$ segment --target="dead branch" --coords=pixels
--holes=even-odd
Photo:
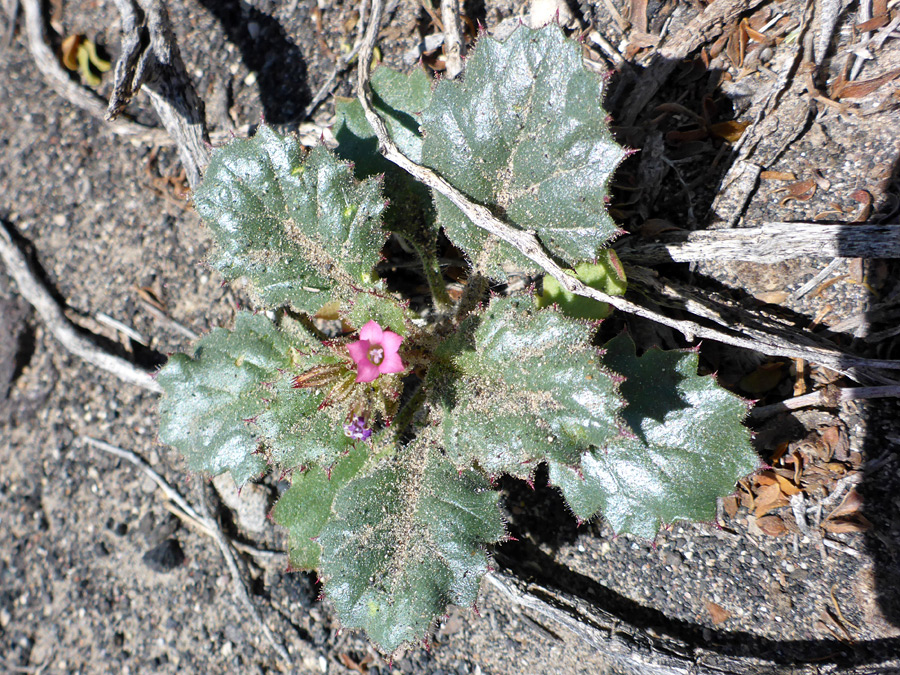
[[[780,413],[803,408],[820,406],[833,407],[849,401],[882,398],[893,398],[900,397],[900,385],[889,385],[885,386],[851,388],[840,388],[830,387],[808,394],[791,398],[771,405],[755,407],[749,412],[752,418],[760,419]]]
[[[876,369],[900,369],[900,361],[869,360],[830,348],[818,347],[799,347],[764,333],[749,332],[737,324],[721,329],[689,320],[675,319],[619,296],[611,296],[586,286],[564,270],[548,255],[535,235],[515,228],[498,219],[484,206],[472,203],[466,196],[433,171],[412,161],[401,152],[391,138],[383,121],[373,108],[369,99],[370,64],[383,12],[382,0],[373,0],[371,17],[360,53],[357,86],[357,96],[365,112],[366,118],[378,139],[380,152],[388,159],[427,186],[445,196],[477,226],[511,245],[549,274],[558,280],[562,287],[575,294],[604,302],[619,310],[666,325],[684,334],[687,339],[707,338],[770,355],[804,359],[846,374],[856,379]],[[734,3],[723,3],[733,8]]]
[[[192,188],[198,188],[203,171],[210,160],[210,142],[206,124],[204,103],[197,95],[180,55],[164,4],[159,0],[115,0],[122,20],[122,52],[116,64],[114,89],[106,113],[107,119],[115,119],[130,101],[142,88],[146,91],[161,122],[175,142]]]
[[[36,65],[48,84],[63,98],[75,106],[84,110],[100,120],[106,120],[106,101],[92,90],[82,86],[71,79],[62,66],[48,43],[40,0],[21,0],[24,9],[25,23],[29,50]],[[122,119],[106,126],[116,133],[127,135],[153,133],[155,129],[129,120]]]
[[[250,599],[247,583],[236,562],[231,540],[225,536],[215,519],[197,512],[178,491],[173,488],[144,460],[133,452],[87,436],[82,436],[81,440],[88,445],[107,453],[124,459],[140,469],[157,484],[169,500],[176,504],[181,511],[193,520],[215,541],[223,556],[232,578],[232,593],[235,599],[245,607],[267,640],[274,648],[283,662],[291,665],[291,659],[283,644],[277,639],[263,620],[257,608]]]
[[[669,635],[657,627],[647,630],[604,608],[534,582],[526,582],[507,573],[497,571],[486,574],[486,580],[510,603],[562,626],[604,657],[616,672],[645,675],[763,675],[788,669],[763,656],[731,655]],[[826,671],[838,675],[885,673],[896,666],[896,661],[888,656],[881,662],[843,667],[824,662],[791,664],[788,670],[795,675],[812,675]]]
[[[162,393],[162,388],[148,372],[141,369],[130,362],[104,350],[82,335],[65,316],[61,308],[34,273],[26,258],[13,241],[5,224],[0,220],[0,258],[4,263],[9,274],[15,281],[21,294],[35,309],[49,331],[66,349],[87,362],[111,373],[121,380],[141,387],[155,393]]]
[[[808,54],[806,58],[812,58],[814,63],[818,66],[822,64],[826,53],[834,38],[834,34],[840,14],[846,9],[847,3],[840,0],[819,0],[816,4],[815,19],[814,44],[813,54]],[[868,16],[861,17],[860,22],[871,18],[871,11]],[[868,7],[865,1],[860,3],[862,8]]]
[[[801,257],[842,258],[900,258],[900,225],[892,224],[867,225],[772,221],[762,223],[759,227],[701,231],[680,231],[663,233],[650,242],[631,237],[619,241],[614,246],[621,258],[633,264],[649,265],[671,262],[690,262],[716,260],[732,260],[770,264]]]
[[[665,279],[649,268],[628,267],[629,286],[661,306],[702,318],[729,331],[739,329],[744,336],[774,346],[782,357],[789,352],[806,353],[808,357],[796,357],[828,367],[849,377],[855,381],[867,384],[898,384],[885,372],[898,369],[898,362],[893,360],[866,359],[837,351],[829,340],[756,308],[751,312],[735,302],[715,292],[703,291],[671,279]],[[826,359],[833,366],[815,359]],[[834,359],[835,354],[841,354],[840,358]]]
[[[460,0],[441,0],[441,14],[444,27],[444,51],[446,60],[445,77],[449,79],[455,79],[463,69],[463,60],[465,56],[466,46],[463,36],[462,23],[460,17]]]

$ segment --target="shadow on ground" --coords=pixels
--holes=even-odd
[[[289,123],[299,117],[311,99],[307,78],[307,64],[300,48],[289,39],[281,25],[272,17],[243,0],[200,0],[200,4],[218,19],[229,40],[239,49],[245,66],[256,75],[265,120],[273,125]]]
[[[895,628],[900,628],[900,498],[900,473],[898,469],[900,442],[900,402],[895,398],[873,400],[867,405],[868,415],[863,452],[867,461],[864,480],[859,488],[864,504],[863,513],[873,526],[866,534],[866,548],[874,563],[875,584],[880,612]],[[888,189],[893,197],[885,208],[870,217],[870,223],[897,223],[900,212],[900,157],[894,165]],[[870,345],[864,338],[855,340],[853,346],[861,353],[880,359],[900,359],[900,337],[896,335]],[[870,292],[867,335],[872,335],[882,330],[897,328],[897,319],[885,321],[881,312],[876,309],[882,297]],[[899,301],[895,298],[900,290],[900,260],[872,261],[872,264],[887,266],[887,279],[893,279],[896,287],[883,289],[888,293],[893,293],[895,306]],[[900,381],[900,370],[887,374],[895,383]]]

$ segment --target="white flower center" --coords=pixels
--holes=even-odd
[[[368,351],[367,356],[369,361],[374,365],[380,365],[384,358],[384,352],[383,348],[379,345],[373,345]]]

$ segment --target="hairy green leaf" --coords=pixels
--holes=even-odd
[[[420,162],[422,155],[422,137],[419,130],[420,116],[431,100],[431,88],[433,81],[422,68],[417,68],[408,76],[382,66],[373,71],[370,82],[373,106],[385,122],[391,137],[402,152],[415,162]],[[339,144],[338,152],[341,156],[354,162],[360,178],[398,169],[378,152],[378,143],[358,100],[354,99],[338,99],[335,106],[336,118],[334,133]]]
[[[198,341],[193,358],[184,354],[175,354],[158,374],[158,381],[166,393],[160,403],[160,440],[181,450],[193,470],[216,474],[228,470],[239,485],[262,472],[267,463],[256,453],[259,447],[258,435],[252,426],[252,420],[265,410],[266,384],[277,375],[279,369],[291,366],[290,342],[265,316],[242,312],[236,315],[234,331],[215,329]]]
[[[481,474],[472,470],[460,472],[427,443],[420,440],[403,449],[392,464],[382,466],[369,475],[356,478],[335,496],[332,519],[324,526],[319,541],[322,547],[320,570],[326,580],[326,593],[331,597],[345,626],[365,629],[370,638],[388,653],[423,636],[437,617],[444,613],[448,604],[471,605],[476,599],[480,579],[488,568],[483,545],[499,541],[506,534],[497,504],[498,497]]]
[[[539,462],[547,458],[573,467],[590,446],[601,446],[620,433],[619,410],[623,405],[614,379],[601,365],[599,351],[590,346],[592,330],[587,324],[570,319],[551,309],[539,311],[527,300],[498,299],[482,314],[468,319],[457,335],[445,341],[437,351],[438,364],[429,371],[430,386],[438,398],[445,450],[449,459],[461,468],[476,463],[490,474],[508,473],[518,476],[530,476]]]
[[[382,328],[390,330],[404,336],[408,333],[408,322],[410,318],[410,314],[405,307],[399,303],[392,297],[379,294],[361,294],[351,302],[347,314],[347,318],[354,327],[359,328],[370,320],[375,320]]]
[[[353,446],[353,441],[344,434],[343,425],[347,412],[344,406],[338,404],[322,405],[330,393],[330,387],[299,389],[293,387],[293,377],[296,372],[278,374],[270,386],[266,399],[266,407],[255,421],[272,463],[285,468],[305,467],[310,464],[330,465]],[[348,369],[346,378],[351,380],[356,375]],[[304,369],[313,362],[304,363]]]
[[[234,330],[216,329],[199,341],[193,357],[177,353],[160,372],[158,380],[167,394],[160,403],[160,440],[180,449],[193,469],[215,474],[229,469],[238,485],[266,469],[266,460],[284,469],[291,469],[315,463],[328,467],[354,446],[342,430],[347,410],[337,406],[321,407],[334,386],[293,388],[294,377],[317,366],[334,365],[342,381],[352,381],[355,376],[351,362],[318,343],[298,325],[292,325],[290,334],[277,328],[266,316],[242,312],[237,315]]]
[[[661,523],[670,523],[676,520],[710,520],[714,518],[716,498],[731,493],[737,480],[758,468],[759,460],[751,446],[749,432],[741,423],[747,412],[747,404],[736,396],[719,387],[711,376],[697,376],[698,356],[696,352],[666,352],[654,349],[637,359],[633,342],[623,334],[607,344],[604,363],[627,379],[619,387],[628,405],[622,413],[630,434],[584,453],[579,472],[555,462],[550,462],[550,481],[559,487],[576,516],[585,521],[600,511],[616,532],[628,532],[647,538],[654,537]]]
[[[295,473],[292,477],[291,487],[283,494],[272,511],[272,516],[276,523],[287,529],[289,538],[289,559],[292,569],[315,570],[319,564],[321,548],[317,540],[323,528],[331,517],[335,495],[360,472],[368,456],[366,445],[360,443],[355,446],[328,471],[316,465],[301,473]]]
[[[331,299],[332,292],[347,297],[358,289],[373,290],[376,279],[372,274],[387,236],[379,224],[384,205],[379,179],[373,178],[357,184],[348,165],[336,160],[323,146],[315,148],[304,158],[300,143],[291,136],[283,137],[263,125],[252,139],[236,140],[214,153],[203,182],[194,195],[195,208],[211,228],[217,244],[209,261],[229,280],[248,277],[263,307],[289,306],[301,311],[314,312]]]
[[[431,195],[427,188],[380,154],[376,137],[365,117],[364,112],[357,99],[343,99],[336,103],[335,137],[339,144],[336,151],[338,155],[353,162],[359,179],[384,174],[384,192],[390,203],[383,216],[385,228],[404,237],[422,259],[427,273],[440,284],[440,268],[437,257],[437,242],[438,232]],[[374,71],[371,79],[372,105],[386,123],[390,134],[400,150],[414,161],[421,162],[422,138],[419,128],[421,113],[430,103],[433,80],[419,67],[407,76],[382,66]]]
[[[463,81],[439,81],[421,121],[425,136],[422,161],[475,201],[503,213],[503,217],[514,227],[535,232],[550,252],[570,263],[591,260],[619,231],[605,209],[606,185],[625,152],[611,137],[601,105],[602,79],[583,67],[580,45],[564,38],[560,27],[552,25],[535,31],[521,25],[503,44],[484,36],[469,57]],[[506,244],[489,237],[444,197],[435,197],[440,222],[453,242],[475,260],[485,253],[493,275],[503,277],[503,266],[531,269],[534,265]]]

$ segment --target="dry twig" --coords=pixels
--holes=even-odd
[[[179,333],[191,340],[196,340],[200,337],[197,333],[171,318],[164,312],[142,298],[139,302],[144,309],[155,318],[158,322]]]
[[[815,16],[815,33],[813,47],[813,53],[805,56],[812,59],[816,66],[821,65],[834,36],[836,26],[841,13],[848,6],[846,0],[817,0],[816,5]],[[868,0],[863,0],[860,6],[865,7]]]
[[[771,405],[755,407],[750,412],[750,417],[759,419],[767,417],[783,412],[816,406],[833,407],[849,401],[882,398],[893,398],[900,397],[900,385],[850,388],[827,388],[808,394],[791,398]]]
[[[129,362],[100,348],[77,331],[75,327],[65,316],[62,310],[50,293],[33,272],[26,258],[13,241],[4,223],[0,221],[0,258],[5,263],[7,271],[15,281],[22,296],[32,304],[47,328],[64,347],[78,357],[96,366],[113,374],[121,380],[141,387],[155,393],[161,393],[162,389],[149,373]]]
[[[49,85],[63,98],[72,104],[88,112],[97,119],[106,120],[107,102],[92,90],[82,86],[71,79],[48,44],[41,4],[40,0],[21,0],[24,11],[29,50],[36,65]],[[152,133],[157,130],[132,121],[123,119],[106,126],[116,133],[129,135]]]
[[[106,113],[107,119],[115,119],[139,90],[144,89],[163,125],[174,140],[191,188],[196,188],[210,157],[210,142],[205,120],[205,104],[197,95],[180,55],[165,7],[161,2],[149,0],[115,0],[122,20],[122,52],[116,64],[114,89]]]
[[[900,258],[900,225],[890,224],[865,225],[770,221],[761,223],[758,227],[714,230],[680,231],[663,233],[650,243],[633,237],[621,240],[614,245],[621,258],[635,264],[649,265],[671,262],[685,262],[734,260],[770,264],[801,257],[846,258]]]
[[[859,551],[853,548],[823,536],[822,541],[823,546],[830,548],[855,558],[861,558]]]
[[[454,79],[462,71],[466,48],[460,16],[460,0],[441,0],[441,6],[444,40],[444,51],[446,60],[445,71],[445,78]]]
[[[718,639],[705,639],[694,644],[666,633],[656,625],[648,630],[594,603],[589,604],[559,591],[533,582],[529,583],[502,572],[491,572],[484,578],[511,604],[549,619],[570,631],[582,642],[602,655],[617,671],[650,675],[743,675],[781,672],[784,667],[764,656],[733,655],[722,649]],[[823,672],[823,668],[835,675],[870,675],[887,672],[894,660],[889,657],[879,662],[841,666],[821,661],[808,664],[793,661],[788,669],[795,675],[812,675]],[[765,654],[775,654],[767,649]]]

